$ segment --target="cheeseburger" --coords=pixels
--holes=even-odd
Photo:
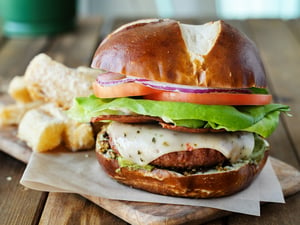
[[[280,112],[289,110],[288,106],[272,103],[272,98],[266,88],[265,70],[254,43],[243,34],[223,21],[210,22],[203,25],[187,25],[170,19],[151,19],[136,21],[122,26],[107,36],[98,47],[93,58],[92,67],[102,71],[93,85],[94,96],[77,98],[69,112],[72,118],[101,125],[101,130],[97,133],[96,155],[104,171],[111,177],[119,182],[132,187],[163,195],[199,198],[210,198],[230,195],[246,188],[261,171],[268,157],[269,145],[265,139],[272,133],[278,124]]]

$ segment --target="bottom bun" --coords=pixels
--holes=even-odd
[[[145,169],[134,169],[127,167],[120,168],[118,161],[115,159],[111,159],[100,152],[96,151],[97,159],[107,174],[114,179],[126,185],[139,189],[158,194],[172,196],[196,198],[209,198],[227,196],[242,190],[248,186],[259,173],[264,166],[268,157],[268,151],[265,151],[263,159],[257,164],[247,162],[241,163],[239,165],[232,168],[225,171],[210,171],[205,173],[189,175],[184,175],[170,170],[154,168],[153,170],[149,171]]]

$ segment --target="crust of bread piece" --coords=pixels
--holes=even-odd
[[[132,187],[154,193],[171,196],[195,198],[210,198],[227,196],[240,191],[249,186],[249,185],[261,171],[265,164],[268,157],[268,151],[266,151],[263,159],[257,164],[248,163],[234,170],[216,173],[209,173],[193,175],[184,175],[168,170],[155,168],[154,170],[150,171],[143,169],[131,169],[127,167],[120,168],[117,160],[106,157],[100,152],[96,150],[96,154],[98,161],[108,175],[119,182]]]
[[[54,60],[45,54],[41,53],[33,58],[26,69],[24,78],[25,80],[27,89],[30,95],[33,100],[42,100],[46,102],[55,102],[57,105],[67,109],[71,106],[74,98],[77,97],[84,97],[93,94],[92,83],[96,78],[101,71],[85,67],[70,68]]]
[[[223,21],[217,21],[208,23],[201,25],[186,25],[174,20],[165,19],[163,20],[154,19],[152,20],[140,20],[123,26],[111,33],[99,46],[94,55],[92,63],[92,67],[129,76],[146,78],[150,80],[203,87],[235,88],[266,87],[266,80],[264,68],[256,47],[252,41],[247,38],[244,34]]]

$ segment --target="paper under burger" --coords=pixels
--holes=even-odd
[[[255,45],[244,34],[222,21],[211,22],[203,25],[186,25],[176,21],[167,19],[138,20],[123,26],[108,35],[100,45],[95,53],[92,63],[93,68],[104,70],[93,84],[94,96],[77,98],[68,113],[73,118],[84,122],[101,123],[101,129],[97,136],[96,153],[99,162],[106,173],[114,179],[124,184],[151,192],[166,195],[197,198],[221,197],[235,193],[247,187],[263,168],[268,156],[269,145],[265,139],[273,132],[278,123],[280,112],[289,110],[288,106],[271,103],[272,98],[266,89],[266,78],[264,68]]]

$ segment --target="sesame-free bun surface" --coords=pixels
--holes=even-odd
[[[156,19],[150,19],[146,20],[140,20],[124,25],[108,35],[99,46],[94,55],[92,63],[92,67],[129,76],[140,77],[156,81],[204,87],[237,88],[262,87],[266,87],[266,79],[263,65],[254,43],[250,40],[242,33],[223,21],[217,21],[211,22],[201,25],[190,25],[182,24],[178,21],[166,19],[162,20]]]
[[[208,173],[192,175],[184,175],[165,169],[160,169],[156,168],[151,171],[140,169],[133,169],[126,167],[120,168],[117,159],[112,159],[106,156],[96,149],[96,154],[98,161],[106,173],[111,177],[121,183],[139,189],[158,194],[181,197],[198,198],[208,198],[228,196],[244,189],[251,183],[260,172],[264,166],[268,157],[268,151],[266,151],[262,160],[257,164],[248,163],[233,170],[222,172]]]

